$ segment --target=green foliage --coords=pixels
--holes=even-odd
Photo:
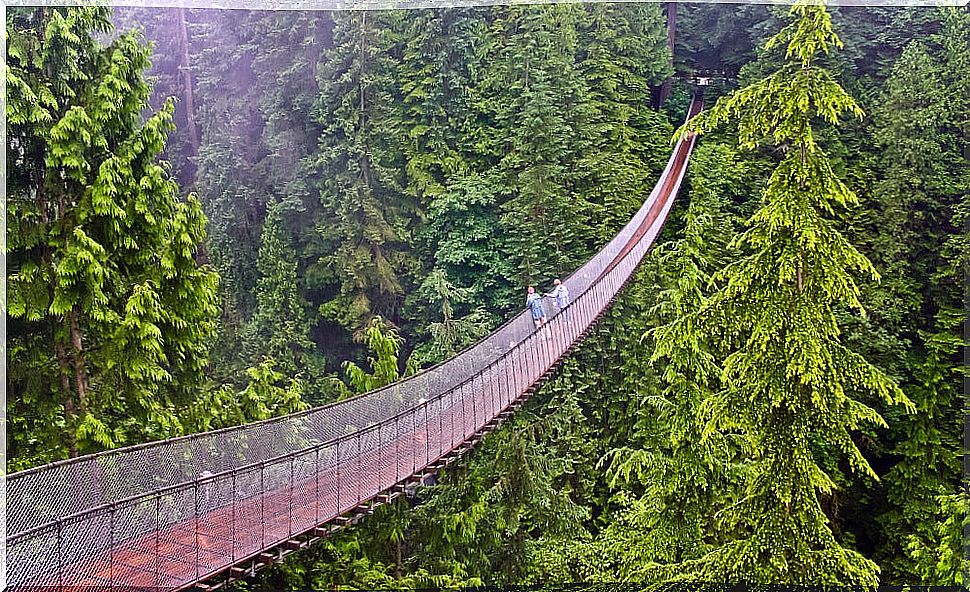
[[[132,35],[110,36],[102,8],[8,10],[10,297],[11,468],[33,466],[68,454],[272,417],[387,384],[425,364],[444,359],[520,308],[522,283],[566,274],[609,239],[643,201],[670,150],[668,118],[647,108],[653,90],[672,72],[663,15],[658,4],[594,4],[386,12],[146,10],[118,18],[141,26],[155,43],[154,96],[141,79],[148,55]],[[784,9],[689,5],[680,7],[675,52],[678,71],[711,67],[752,82],[695,124],[706,134],[689,171],[691,205],[674,211],[662,242],[613,307],[522,413],[415,500],[398,500],[361,524],[267,572],[257,583],[274,588],[396,588],[677,577],[873,584],[876,559],[884,582],[951,583],[960,578],[959,416],[963,291],[967,262],[967,12],[861,7],[808,8],[763,50],[754,47],[781,26]],[[677,122],[690,94],[683,85],[664,109]],[[180,203],[171,176],[200,194]],[[889,378],[897,379],[916,409],[908,414]],[[860,113],[850,94],[874,117],[842,122],[842,113]],[[196,152],[186,126],[194,117],[201,138]],[[328,377],[344,359],[346,384]],[[736,131],[744,151],[728,148]]]
[[[335,15],[333,50],[319,76],[321,95],[313,111],[322,129],[320,144],[313,163],[321,178],[319,197],[327,218],[319,221],[315,230],[322,242],[319,248],[322,255],[316,264],[326,271],[337,294],[319,306],[321,316],[354,331],[361,329],[373,314],[383,315],[394,320],[413,258],[408,246],[418,207],[404,193],[398,122],[401,103],[394,79],[395,59],[399,51],[399,43],[391,27],[382,25],[400,15],[362,11]]]
[[[938,582],[944,585],[965,585],[966,574],[970,571],[970,562],[966,557],[966,543],[965,534],[970,524],[966,491],[959,494],[940,495],[934,498],[937,505],[934,515],[936,522],[932,538],[927,539],[917,535],[908,537],[906,543],[906,551],[916,566],[916,574],[920,582]]]
[[[734,243],[744,255],[714,276],[723,285],[702,306],[679,322],[694,322],[700,331],[712,331],[730,351],[722,363],[722,388],[704,402],[708,428],[742,435],[754,458],[745,470],[742,496],[719,517],[719,531],[731,533],[729,539],[701,559],[689,563],[688,577],[716,577],[760,582],[875,585],[879,567],[836,541],[818,496],[831,494],[837,485],[822,466],[824,449],[837,449],[853,473],[875,475],[849,434],[864,424],[885,425],[878,413],[852,397],[866,392],[888,403],[908,402],[894,381],[839,342],[834,306],[861,309],[854,273],[878,277],[870,262],[847,241],[829,218],[837,207],[853,206],[859,201],[834,172],[813,131],[813,120],[836,123],[844,111],[861,116],[861,110],[825,69],[816,66],[817,57],[840,45],[824,7],[797,5],[791,9],[796,20],[767,42],[767,48],[787,44],[785,65],[766,78],[729,95],[687,125],[689,130],[707,131],[729,120],[737,120],[739,146],[750,149],[766,144],[783,146],[783,158],[765,185],[761,204]]]
[[[675,564],[704,556],[721,539],[712,516],[734,496],[739,446],[730,436],[705,430],[703,407],[717,388],[720,371],[715,356],[723,353],[709,334],[699,331],[690,314],[705,304],[708,293],[718,287],[711,277],[734,257],[730,245],[734,224],[725,211],[724,195],[733,175],[737,155],[727,147],[709,143],[699,149],[693,158],[691,202],[684,218],[683,239],[661,245],[657,252],[664,287],[650,316],[664,323],[642,335],[652,343],[653,350],[649,357],[666,385],[661,392],[652,392],[643,399],[643,406],[651,408],[661,429],[643,435],[645,449],[616,448],[610,451],[607,475],[611,484],[635,484],[644,491],[641,497],[628,501],[598,542],[608,549],[613,541],[623,541],[611,554],[623,581],[642,581],[649,578],[651,564]]]
[[[576,477],[585,446],[583,435],[584,420],[576,399],[570,392],[558,392],[548,397],[534,415],[526,413],[484,440],[465,466],[449,472],[441,482],[427,490],[428,500],[413,511],[412,524],[415,535],[425,543],[416,551],[415,564],[430,567],[434,572],[459,575],[467,580],[511,584],[531,581],[543,572],[535,566],[549,553],[548,549],[585,536],[582,521],[588,517],[586,509],[573,500]]]
[[[954,492],[959,485],[962,416],[959,411],[961,351],[967,344],[961,326],[964,295],[958,283],[966,274],[966,230],[962,214],[970,184],[965,168],[954,164],[965,161],[965,132],[960,128],[970,108],[963,79],[955,73],[967,67],[967,36],[970,26],[965,14],[949,11],[943,15],[943,34],[928,44],[915,41],[906,46],[893,68],[875,118],[875,134],[884,158],[879,162],[882,175],[873,192],[878,204],[872,241],[875,257],[885,271],[886,286],[869,297],[878,313],[875,321],[909,345],[899,366],[904,390],[915,404],[917,413],[893,418],[889,445],[894,464],[885,476],[887,507],[879,518],[886,542],[878,555],[886,562],[889,581],[916,583],[953,583],[951,579],[927,579],[928,567],[906,550],[913,545],[932,546],[938,539],[936,517],[940,511],[936,498],[940,491]]]
[[[217,275],[195,262],[195,252],[205,235],[205,218],[196,198],[180,199],[178,187],[156,160],[172,127],[172,104],[142,120],[149,89],[143,77],[149,54],[135,33],[123,35],[103,46],[95,38],[111,28],[105,8],[20,8],[6,12],[9,46],[8,83],[9,243],[10,390],[9,415],[30,433],[29,443],[13,436],[10,458],[29,455],[33,462],[182,433],[177,411],[192,402],[203,379],[214,315]]]
[[[421,360],[433,363],[446,359],[488,333],[491,319],[484,309],[479,307],[464,317],[455,318],[453,303],[467,303],[471,298],[472,289],[455,287],[448,281],[446,273],[440,269],[436,269],[427,275],[418,290],[418,297],[437,308],[440,313],[440,321],[431,322],[428,327],[431,339],[427,346],[416,351],[415,355]]]
[[[356,364],[348,361],[343,363],[349,389],[356,393],[364,393],[395,382],[403,376],[413,374],[418,370],[415,363],[409,360],[402,376],[399,355],[403,340],[392,327],[380,317],[373,317],[360,338],[374,355],[368,357],[368,362],[372,369],[371,373],[367,373]]]
[[[257,265],[261,276],[257,285],[257,308],[253,318],[244,335],[245,348],[253,358],[268,354],[280,363],[280,368],[287,376],[308,375],[312,377],[323,374],[323,361],[318,354],[314,354],[315,346],[309,338],[310,324],[306,313],[307,305],[300,295],[297,284],[297,265],[295,252],[290,239],[286,236],[283,215],[292,204],[282,202],[271,205],[263,226],[262,238]],[[291,212],[298,215],[301,211],[297,204],[295,212]]]
[[[593,251],[610,239],[618,228],[625,224],[647,197],[655,177],[665,164],[669,146],[664,140],[669,134],[669,125],[659,113],[646,108],[650,101],[650,87],[661,82],[672,73],[663,21],[656,6],[639,4],[631,5],[592,4],[584,7],[585,17],[577,25],[579,35],[577,71],[585,91],[579,96],[573,128],[583,132],[569,142],[576,154],[573,166],[577,198],[589,211],[588,218],[593,224],[578,224],[579,228],[589,228],[583,239],[587,250]]]
[[[304,382],[298,379],[287,378],[275,368],[275,360],[265,359],[257,365],[246,370],[246,386],[238,392],[228,385],[204,389],[181,417],[187,433],[203,432],[266,419],[305,410],[309,406],[302,400],[306,387]]]

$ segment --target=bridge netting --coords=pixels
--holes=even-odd
[[[231,428],[104,452],[12,474],[7,479],[7,584],[16,587],[133,586],[179,588],[198,582],[328,521],[412,476],[461,445],[524,393],[555,364],[601,314],[630,277],[660,231],[684,175],[694,138],[679,140],[658,183],[631,221],[601,250],[564,282],[574,299],[563,312],[546,299],[548,323],[538,332],[526,310],[480,341],[445,362],[389,386],[353,398],[292,415]],[[695,100],[691,115],[702,105]]]

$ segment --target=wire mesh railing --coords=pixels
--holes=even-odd
[[[98,454],[14,474],[8,477],[7,583],[12,586],[94,586],[183,587],[239,563],[330,520],[413,475],[459,446],[505,409],[556,363],[603,311],[632,274],[659,231],[683,177],[694,138],[679,141],[661,177],[647,201],[614,239],[563,283],[577,297],[538,331],[525,311],[482,340],[443,363],[393,385],[325,407],[249,425]],[[695,101],[691,115],[701,106]]]

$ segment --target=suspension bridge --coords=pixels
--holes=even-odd
[[[375,507],[409,491],[469,450],[513,413],[590,330],[630,278],[662,228],[684,176],[695,138],[691,135],[678,141],[656,186],[632,219],[609,243],[563,283],[574,297],[568,308],[537,331],[527,310],[452,358],[395,384],[323,407],[256,423],[119,449],[59,462],[7,476],[7,583],[11,590],[57,590],[107,588],[215,589],[247,576],[372,513]],[[689,117],[700,111],[702,102],[694,99]]]

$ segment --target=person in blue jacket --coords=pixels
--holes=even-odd
[[[554,280],[554,291],[546,295],[555,298],[556,304],[559,311],[563,316],[563,321],[567,323],[569,322],[569,318],[565,309],[569,304],[569,292],[565,285],[558,278]]]
[[[527,292],[528,294],[526,303],[531,313],[536,329],[538,329],[546,322],[546,317],[541,295],[537,294],[533,286],[529,286]]]

